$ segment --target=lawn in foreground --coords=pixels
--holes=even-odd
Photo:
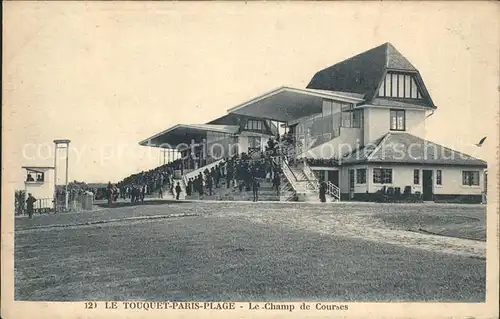
[[[381,220],[391,227],[414,231],[421,231],[444,236],[482,241],[486,241],[486,207],[483,205],[451,205],[433,204],[429,205],[416,205],[417,211],[405,210],[393,210],[374,213],[373,217]]]
[[[114,223],[100,225],[43,231],[34,230],[16,234],[15,261],[15,300],[125,300],[136,299],[159,300],[321,300],[379,301],[422,300],[473,302],[483,301],[485,293],[485,260],[423,251],[385,244],[320,234],[249,222],[237,217],[223,217],[210,215],[149,221]]]

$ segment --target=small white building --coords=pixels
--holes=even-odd
[[[34,204],[34,209],[48,209],[53,207],[53,200],[55,187],[54,182],[54,167],[44,166],[24,166],[22,167],[26,172],[25,182],[24,180],[26,199],[29,193],[38,200]]]

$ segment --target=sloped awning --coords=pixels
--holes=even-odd
[[[291,121],[306,116],[322,112],[323,99],[327,99],[349,103],[358,104],[364,102],[361,95],[357,95],[349,93],[343,94],[339,92],[332,92],[323,90],[305,89],[299,89],[287,87],[281,87],[268,93],[264,94],[244,103],[229,109],[227,112],[251,117],[268,119],[276,121],[285,122]]]
[[[202,124],[178,124],[170,128],[138,143],[141,145],[146,146],[157,147],[169,149],[175,149],[182,145],[189,145],[191,141],[200,142],[205,138],[208,132],[224,133],[229,134],[234,134],[238,132],[239,127],[236,125],[224,125]]]

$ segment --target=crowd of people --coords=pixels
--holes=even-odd
[[[191,178],[187,181],[186,190],[187,196],[197,194],[202,197],[205,193],[212,196],[214,189],[219,188],[238,188],[240,192],[244,190],[248,191],[257,186],[258,179],[265,179],[270,182],[273,182],[273,187],[279,190],[280,181],[279,183],[280,170],[277,164],[273,162],[271,158],[265,156],[262,151],[260,158],[251,158],[248,154],[244,153],[226,158],[210,169],[206,169],[198,174],[195,178]]]
[[[258,149],[248,153],[237,154],[225,158],[209,169],[205,169],[196,176],[185,180],[186,196],[198,195],[198,198],[203,198],[205,194],[212,196],[219,188],[232,188],[240,192],[252,190],[254,201],[258,201],[259,188],[263,180],[272,184],[272,188],[276,190],[276,195],[280,196],[281,176],[282,172],[279,161],[273,160],[278,156],[290,156],[286,152],[289,145],[293,143],[290,136],[284,135],[280,138],[269,138],[264,152]],[[150,170],[128,176],[114,185],[110,182],[107,186],[92,187],[83,183],[73,182],[68,185],[69,199],[71,201],[86,193],[92,193],[95,199],[107,199],[109,204],[115,202],[120,198],[125,200],[129,199],[133,203],[144,201],[146,195],[153,195],[162,198],[168,190],[179,200],[182,189],[180,183],[174,181],[174,172],[179,171],[182,176],[184,172],[183,159],[178,159]],[[66,195],[66,190],[63,186],[56,189],[56,197],[58,201],[64,202]],[[319,194],[321,201],[325,201],[326,186],[323,182],[319,188]],[[25,197],[19,194],[19,205],[21,208],[24,201],[28,202]],[[28,205],[32,206],[33,201],[30,196]]]
[[[252,152],[252,156],[246,153],[236,154],[230,157],[227,157],[210,169],[206,169],[195,177],[188,179],[186,187],[186,195],[190,196],[196,194],[201,198],[206,194],[211,196],[217,188],[237,188],[239,192],[252,190],[254,197],[254,201],[258,200],[258,194],[260,186],[260,179],[272,183],[272,187],[276,190],[278,197],[281,183],[281,167],[272,159],[278,155],[277,148],[277,140],[270,139],[264,151],[256,151]]]
[[[216,165],[199,173],[196,177],[189,178],[186,182],[186,196],[197,195],[201,198],[205,195],[213,195],[216,189],[223,187],[228,188],[234,187],[240,191],[253,191],[256,201],[260,184],[259,180],[265,180],[271,183],[279,196],[281,168],[273,161],[273,157],[279,155],[279,138],[270,138],[265,147],[265,151],[253,151],[251,156],[247,153],[236,154],[225,158]],[[173,176],[175,170],[179,170],[182,176],[184,172],[183,159],[178,159],[154,169],[129,176],[114,185],[110,183],[104,191],[109,202],[115,201],[119,198],[129,199],[133,202],[143,201],[146,195],[157,195],[160,199],[169,190],[178,200],[182,189],[179,183],[174,182]],[[282,142],[286,145],[287,136],[283,135]]]
[[[111,201],[115,201],[119,198],[125,199],[129,199],[134,202],[144,201],[145,196],[155,194],[157,191],[162,199],[165,189],[173,190],[174,186],[173,181],[174,170],[180,170],[183,174],[183,164],[181,158],[168,163],[160,166],[151,170],[131,175],[114,185],[109,182],[107,189],[107,194],[106,199],[111,197]]]

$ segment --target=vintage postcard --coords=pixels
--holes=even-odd
[[[2,132],[2,287],[1,318],[165,318],[177,317],[278,318],[284,317],[413,318],[498,318],[498,270],[499,22],[499,5],[495,2],[118,2],[49,2],[19,1],[3,3]]]

